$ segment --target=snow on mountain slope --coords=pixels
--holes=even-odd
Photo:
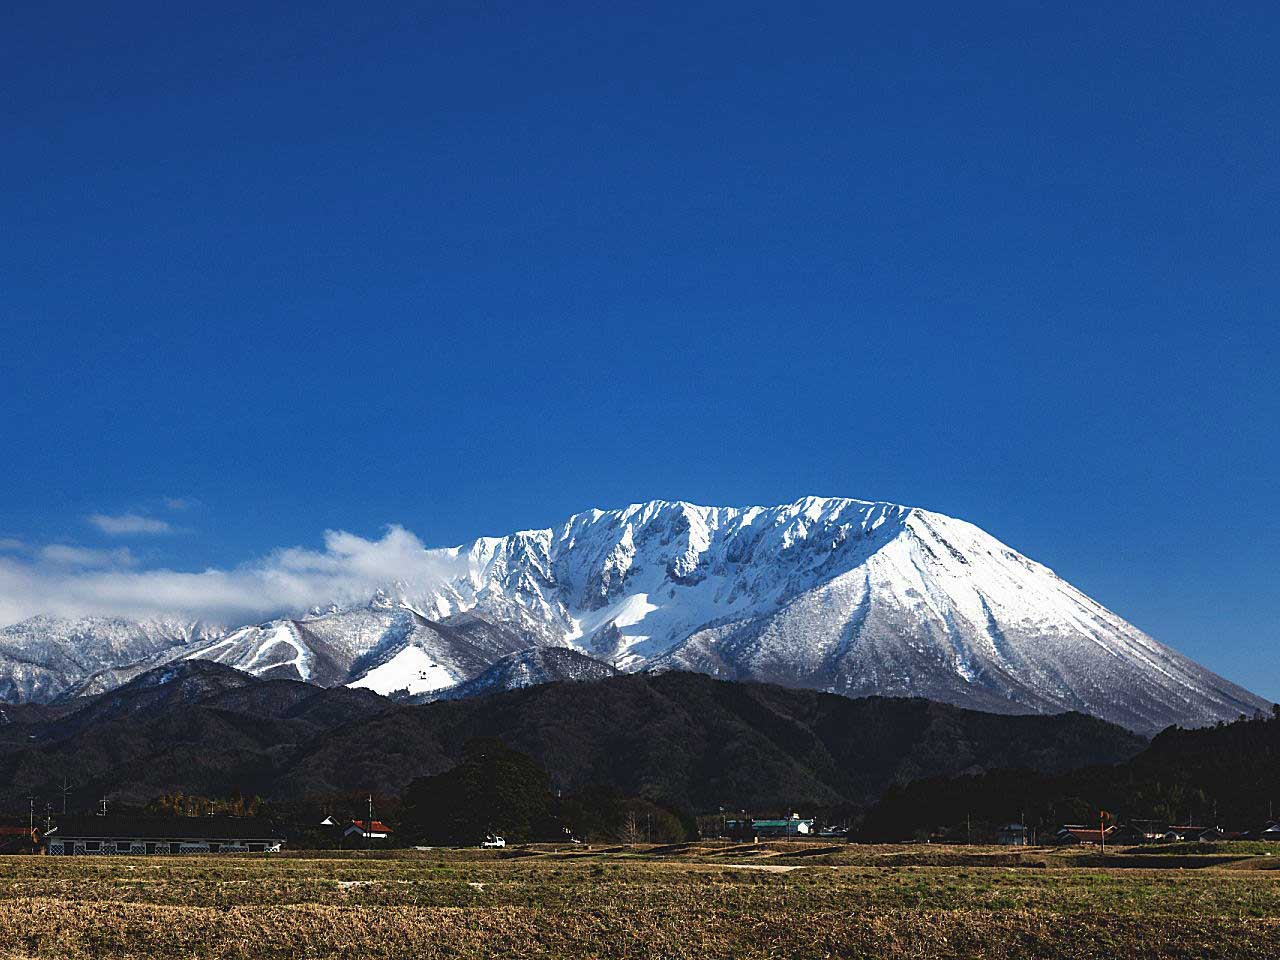
[[[401,648],[388,659],[365,672],[359,679],[351,681],[347,686],[369,689],[384,695],[400,694],[416,695],[438,690],[456,685],[461,679],[450,672],[421,647],[409,645]]]
[[[486,538],[448,553],[462,562],[463,573],[420,603],[440,611],[470,609],[503,620],[514,603],[532,623],[528,628],[554,643],[570,642],[625,669],[639,667],[711,621],[760,614],[837,571],[841,560],[855,559],[871,551],[907,508],[856,501],[810,499],[774,508],[707,508],[684,503],[651,502],[608,512],[596,510],[576,515],[557,530],[524,531],[502,539]]]
[[[916,696],[992,710],[1051,712],[1078,709],[1147,733],[1172,723],[1203,724],[1266,708],[1266,702],[1215,675],[1142,633],[1038,564],[1023,557],[969,523],[913,509],[890,538],[852,568],[796,596],[768,615],[699,630],[660,659],[655,668],[693,669],[715,675],[817,687],[852,696],[873,694]]]
[[[346,684],[386,693],[419,693],[457,683],[477,674],[499,658],[528,644],[523,636],[471,614],[456,615],[447,622],[433,622],[381,593],[366,607],[334,611],[293,620],[282,620],[240,629],[183,653],[187,659],[210,659],[259,676],[296,679],[327,686]]]
[[[429,702],[441,699],[459,699],[556,682],[569,681],[586,682],[618,675],[620,671],[608,664],[568,647],[538,647],[517,652],[504,657],[479,675],[463,683],[426,693],[413,698],[414,702]]]
[[[321,646],[305,641],[300,623],[290,620],[279,620],[260,625],[244,627],[183,653],[182,660],[207,660],[224,664],[259,677],[293,679],[309,681],[324,667],[331,666],[330,651]]]
[[[843,693],[916,695],[987,710],[1049,712],[1077,709],[1148,732],[1172,723],[1203,724],[1266,708],[1266,702],[1151,639],[1056,576],[969,523],[914,508],[844,499],[807,498],[777,507],[720,508],[661,502],[578,514],[556,529],[528,531],[446,552],[463,567],[451,582],[415,602],[441,610],[472,609],[499,619],[514,604],[520,608],[524,630],[575,647],[624,669],[689,669],[737,679],[756,679]]]
[[[102,617],[60,618],[39,616],[0,629],[0,702],[48,702],[68,692],[73,687],[98,678],[101,689],[111,689],[128,678],[129,668],[216,633],[220,630],[197,621],[159,618],[141,621]]]
[[[366,606],[335,610],[228,630],[166,621],[138,622],[99,618],[69,621],[35,618],[0,631],[0,702],[51,701],[109,691],[171,661],[208,660],[261,677],[300,680],[327,687],[350,683],[381,690],[402,672],[413,681],[387,688],[386,692],[420,692],[458,683],[479,673],[501,657],[528,646],[529,636],[471,613],[455,614],[445,623],[431,621],[380,592]],[[420,675],[428,660],[439,668],[428,684]],[[361,682],[394,659],[396,664]]]

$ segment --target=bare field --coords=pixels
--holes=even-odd
[[[1100,958],[1108,957],[1269,958],[1280,956],[1280,873],[1268,869],[1273,858],[1227,857],[1196,869],[1082,865],[1089,857],[1075,853],[964,848],[717,844],[636,851],[537,847],[498,853],[446,850],[389,854],[342,854],[212,858],[0,858],[0,958],[162,957],[167,958],[635,957]]]

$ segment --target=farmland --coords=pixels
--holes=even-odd
[[[1156,870],[1151,857],[971,848],[781,844],[752,846],[710,845],[627,850],[540,847],[492,852],[445,850],[378,854],[293,854],[276,857],[104,858],[7,857],[0,860],[0,958],[181,957],[185,958],[614,957],[891,957],[912,958],[1273,957],[1280,953],[1280,870],[1275,858],[1227,848],[1164,857]]]

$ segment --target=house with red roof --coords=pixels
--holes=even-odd
[[[381,821],[376,819],[372,821],[360,820],[353,820],[343,833],[344,838],[355,836],[361,839],[370,840],[386,840],[393,830]]]
[[[1111,841],[1112,836],[1116,829],[1113,825],[1104,830],[1094,827],[1088,827],[1080,825],[1065,825],[1056,833],[1055,842],[1061,845],[1100,845],[1105,841]]]

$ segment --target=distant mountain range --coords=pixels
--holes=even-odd
[[[323,688],[293,680],[261,679],[213,662],[192,659],[156,668],[109,692],[52,705],[23,704],[0,728],[0,812],[26,811],[26,796],[56,797],[64,778],[74,785],[71,808],[90,808],[103,796],[140,803],[172,792],[225,798],[237,791],[280,799],[317,798],[358,791],[397,794],[415,777],[448,770],[473,738],[496,738],[537,759],[565,792],[602,785],[693,810],[864,807],[895,782],[1011,766],[1052,773],[1089,763],[1112,763],[1137,753],[1146,742],[1121,728],[1084,715],[1016,716],[980,713],[920,700],[845,697],[682,673],[620,675],[601,680],[551,683],[484,696],[419,705],[397,703],[365,689]]]
[[[696,671],[727,679],[764,681],[846,695],[916,696],[976,709],[1012,713],[1085,712],[1149,734],[1171,724],[1203,725],[1269,708],[1270,704],[1150,638],[1043,567],[968,523],[917,508],[844,499],[809,498],[775,507],[724,508],[657,501],[615,510],[581,512],[557,526],[430,552],[441,573],[431,584],[389,583],[364,605],[330,608],[233,630],[176,618],[139,622],[98,618],[67,620],[39,617],[0,630],[0,699],[48,703],[111,689],[160,664],[189,659],[211,659],[260,676],[357,687],[417,702],[588,671]],[[479,682],[486,671],[513,655],[511,673]],[[529,650],[569,649],[598,663],[563,655],[533,656]]]

